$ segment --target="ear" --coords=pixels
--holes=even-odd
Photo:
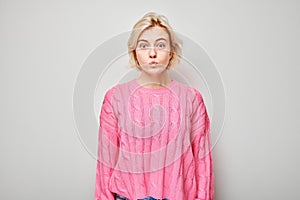
[[[173,57],[173,55],[174,55],[172,51],[171,50],[169,54],[170,56],[169,62]]]

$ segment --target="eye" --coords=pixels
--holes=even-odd
[[[145,49],[149,46],[147,44],[143,43],[142,42],[139,46],[139,48],[144,49]]]
[[[165,47],[165,44],[164,43],[160,43],[156,46],[161,49]]]

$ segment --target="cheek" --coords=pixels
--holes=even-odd
[[[141,63],[145,62],[146,58],[146,57],[145,53],[141,52],[137,52],[136,55],[136,57],[139,63]]]
[[[161,52],[159,55],[160,59],[165,61],[169,61],[171,57],[170,54],[170,52]]]

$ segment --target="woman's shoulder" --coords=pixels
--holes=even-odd
[[[198,98],[196,97],[200,98],[198,97],[202,98],[202,94],[201,93],[196,87],[186,84],[188,83],[179,82],[181,81],[176,81],[178,87],[185,91],[187,96],[193,99]]]
[[[126,93],[126,91],[130,91],[130,87],[131,88],[133,84],[132,80],[130,81],[129,81],[121,83],[117,83],[111,86],[107,89],[105,93],[105,97],[111,99],[121,95],[122,96],[121,94]]]
[[[118,89],[130,86],[132,84],[132,80],[131,80],[129,81],[128,81],[120,83],[116,83],[108,88],[106,91],[108,93],[112,93],[117,89]]]

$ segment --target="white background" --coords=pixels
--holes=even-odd
[[[96,162],[85,150],[76,134],[72,108],[72,94],[76,78],[84,61],[95,48],[105,41],[118,34],[131,29],[136,20],[150,10],[166,15],[175,30],[188,36],[203,46],[215,64],[224,82],[227,97],[226,108],[226,119],[221,137],[213,151],[215,163],[215,182],[216,200],[237,200],[300,199],[299,150],[300,128],[298,115],[300,111],[299,79],[300,25],[300,2],[291,0],[285,1],[208,0],[204,1],[142,1],[138,0],[116,1],[69,0],[53,1],[6,1],[0,2],[0,85],[1,91],[0,166],[0,199],[12,200],[23,199],[70,199],[74,200],[93,199]]]

